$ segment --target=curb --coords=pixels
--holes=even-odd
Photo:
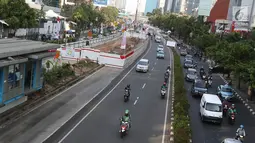
[[[253,115],[255,115],[255,112],[251,107],[248,102],[248,100],[244,100],[238,93],[238,92],[235,91],[237,90],[233,89],[237,94],[238,99],[241,100],[241,101],[245,106],[251,113]],[[222,75],[218,74],[223,81],[227,84],[228,83],[224,77]]]

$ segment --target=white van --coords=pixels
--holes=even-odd
[[[202,99],[201,97],[200,108],[200,113],[201,119],[202,121],[206,121],[213,122],[221,124],[223,119],[222,103],[218,96],[213,94],[203,94]]]

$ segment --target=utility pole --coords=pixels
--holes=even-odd
[[[139,0],[137,0],[137,4],[135,17],[135,23],[137,23],[138,10],[139,4]]]
[[[255,0],[253,0],[252,4],[251,11],[249,19],[249,25],[248,29],[252,28],[251,27],[252,22],[253,18],[254,7],[255,1]]]

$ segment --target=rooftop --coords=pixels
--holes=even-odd
[[[10,38],[6,39],[0,39],[0,58],[5,58],[13,56],[17,56],[27,54],[40,52],[52,49],[56,49],[60,47],[60,45],[56,44],[47,43],[38,41],[33,41],[21,39],[13,38]]]
[[[213,94],[203,94],[203,96],[207,102],[208,101],[210,103],[218,104],[222,104],[222,103],[218,96]]]

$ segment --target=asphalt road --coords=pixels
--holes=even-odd
[[[187,90],[187,94],[190,105],[191,126],[192,128],[192,141],[195,143],[220,143],[223,139],[227,138],[231,138],[235,137],[235,133],[240,124],[243,124],[245,128],[247,136],[245,137],[244,142],[247,143],[254,143],[255,122],[255,118],[254,117],[248,110],[242,102],[238,100],[233,102],[236,106],[237,111],[238,113],[236,117],[236,123],[233,125],[228,124],[227,119],[226,117],[225,117],[221,126],[220,125],[216,125],[212,123],[202,123],[199,114],[199,108],[200,98],[193,98],[190,93],[191,85],[191,83],[187,82],[185,82],[185,86]],[[214,94],[216,94],[217,87],[218,85],[225,84],[218,74],[213,74],[213,80],[212,87],[208,89],[210,90],[207,92]],[[198,73],[200,68],[202,65],[208,72],[208,66],[205,62],[201,62],[197,59],[195,58],[198,63],[198,69],[197,67]],[[181,57],[181,61],[183,62],[184,58],[185,57]],[[182,71],[185,72],[185,70]]]
[[[158,44],[154,43],[154,41],[151,41],[151,46],[147,53],[143,57],[149,59],[150,63],[150,71],[147,73],[137,73],[134,68],[130,72],[117,87],[104,98],[101,103],[96,106],[94,110],[72,130],[66,132],[67,134],[58,142],[69,143],[103,143],[101,142],[118,143],[122,142],[129,143],[157,143],[162,142],[163,131],[165,119],[165,114],[167,99],[160,99],[160,86],[162,85],[165,71],[168,64],[170,64],[170,57],[168,49],[165,48],[165,59],[156,60],[156,49]],[[120,126],[119,118],[123,115],[125,109],[129,109],[131,114],[132,120],[132,127],[128,135],[121,139],[118,131]],[[129,103],[124,103],[123,98],[124,88],[127,84],[131,84],[131,97]]]

